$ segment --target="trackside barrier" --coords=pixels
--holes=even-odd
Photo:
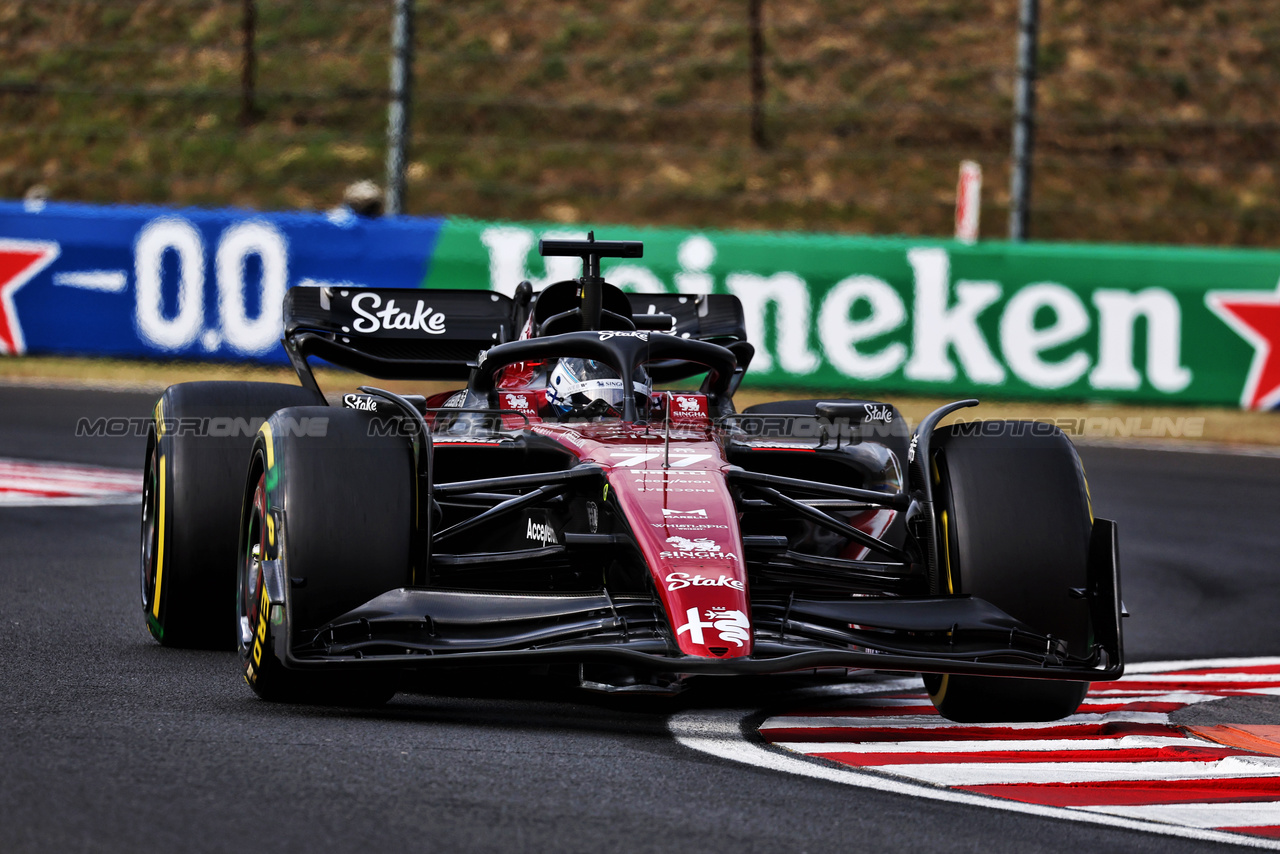
[[[602,263],[607,279],[634,293],[733,293],[742,300],[757,353],[751,381],[774,388],[845,388],[857,396],[899,392],[1054,399],[1107,399],[1169,404],[1213,404],[1265,409],[1280,403],[1280,251],[988,242],[972,245],[938,240],[597,226],[600,239],[643,239],[645,258]],[[360,219],[349,214],[261,214],[250,212],[0,202],[0,351],[281,362],[279,298],[287,287],[323,284],[491,288],[509,294],[523,278],[538,286],[579,274],[577,259],[538,257],[535,244],[540,237],[584,238],[586,229],[439,218]]]
[[[368,220],[343,210],[328,214],[262,214],[237,210],[207,210],[52,203],[33,207],[21,202],[0,202],[0,352],[58,353],[114,356],[287,362],[281,345],[283,296],[288,286],[355,283],[371,286],[410,286],[423,280],[443,219]]]

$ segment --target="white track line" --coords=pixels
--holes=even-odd
[[[1260,827],[1280,825],[1280,802],[1249,802],[1245,803],[1189,803],[1123,806],[1084,806],[1077,809],[1116,816],[1175,823],[1204,828],[1221,827]]]
[[[1280,666],[1280,657],[1237,657],[1231,658],[1155,661],[1125,664],[1125,676],[1142,673],[1163,673],[1167,671],[1212,669],[1234,667],[1251,668],[1271,666]],[[1280,679],[1280,674],[1272,674],[1273,679]]]
[[[781,716],[770,718],[761,725],[761,729],[822,728],[833,729],[888,728],[906,725],[923,729],[946,729],[950,728],[1012,730],[1037,730],[1092,726],[1111,723],[1167,724],[1167,713],[1116,711],[1115,712],[1078,714],[1052,722],[1020,722],[960,724],[935,714],[892,716],[789,717]]]
[[[1092,690],[1081,707],[1086,707],[1102,705],[1117,705],[1127,703],[1163,703],[1189,705],[1220,700],[1224,697],[1218,694],[1195,694],[1183,692],[1161,693],[1152,693],[1146,690],[1110,689],[1112,690]],[[1280,688],[1250,688],[1248,689],[1230,689],[1251,693],[1280,690]]]
[[[976,762],[944,763],[918,763],[875,766],[875,770],[942,786],[980,786],[984,785],[1061,783],[1070,784],[1114,781],[1238,779],[1252,777],[1271,777],[1280,775],[1280,757],[1251,758],[1228,757],[1214,761],[1127,761],[1105,762],[986,763]]]
[[[1214,748],[1221,746],[1180,736],[1141,736],[1134,735],[1114,738],[1012,740],[958,740],[894,742],[772,742],[775,746],[809,754],[845,753],[850,754],[910,753],[917,754],[952,753],[983,753],[1009,751],[1024,753],[1043,751],[1070,751],[1132,749],[1147,749],[1188,746]]]
[[[1176,673],[1147,675],[1133,672],[1126,672],[1126,676],[1131,682],[1160,684],[1169,683],[1203,684],[1210,688],[1215,683],[1228,682],[1257,683],[1261,686],[1275,686],[1280,675],[1275,673],[1229,672],[1209,674],[1182,674]],[[1135,691],[1132,686],[1126,690]]]

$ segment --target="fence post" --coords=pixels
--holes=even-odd
[[[764,0],[749,0],[750,55],[750,70],[752,103],[751,114],[751,137],[756,148],[762,150],[767,148],[763,119],[763,102],[765,94],[765,81],[763,64],[764,42],[762,23],[762,9]]]
[[[1028,235],[1029,214],[1035,119],[1035,94],[1039,0],[1021,0],[1018,45],[1018,75],[1015,93],[1015,121],[1013,131],[1013,159],[1010,188],[1009,238],[1013,241],[1024,241]]]
[[[403,212],[405,189],[405,166],[409,129],[412,73],[413,12],[412,0],[394,0],[395,6],[392,28],[392,54],[390,68],[390,101],[388,113],[388,139],[385,216],[395,216]]]
[[[243,46],[241,83],[242,89],[241,116],[241,124],[248,125],[254,122],[258,116],[255,94],[256,78],[256,49],[255,40],[256,18],[256,0],[243,0],[242,29]]]

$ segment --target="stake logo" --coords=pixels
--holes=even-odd
[[[444,334],[446,317],[443,313],[436,312],[419,298],[412,312],[397,308],[395,299],[388,299],[386,306],[375,312],[382,304],[381,296],[376,293],[366,292],[355,295],[351,301],[351,308],[361,319],[353,322],[354,331],[363,334],[371,334],[386,330],[413,330],[435,335]]]
[[[378,411],[378,402],[376,398],[370,395],[349,393],[344,395],[343,402],[345,407],[358,410],[374,412]]]
[[[665,578],[668,591],[675,591],[692,586],[699,587],[725,587],[741,591],[745,589],[745,585],[743,581],[726,576],[722,574],[717,578],[697,574],[691,575],[685,572],[671,572]]]

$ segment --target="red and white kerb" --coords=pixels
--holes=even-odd
[[[957,724],[938,716],[925,694],[905,691],[857,700],[856,705],[833,712],[784,714],[767,719],[759,728],[766,741],[802,754],[934,786],[1025,803],[1117,817],[1280,839],[1280,727],[1237,724],[1225,719],[1212,725],[1181,726],[1169,721],[1170,713],[1194,704],[1238,696],[1280,695],[1280,659],[1244,659],[1202,666],[1190,661],[1157,669],[1146,666],[1116,682],[1095,683],[1076,715],[1054,723]]]
[[[140,502],[142,493],[142,474],[137,471],[90,466],[8,459],[0,459],[0,507],[31,506],[65,506],[119,504],[131,504]]]

